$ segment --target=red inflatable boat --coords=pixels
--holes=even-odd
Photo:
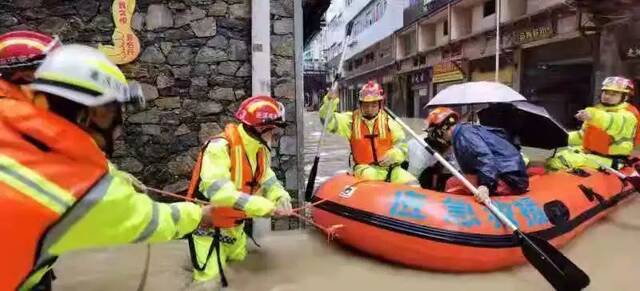
[[[463,196],[381,182],[362,181],[345,174],[333,177],[319,187],[313,198],[315,202],[326,200],[313,207],[313,219],[322,226],[343,225],[337,231],[338,240],[342,243],[384,260],[424,269],[463,272],[488,271],[524,263],[525,259],[512,234],[487,208],[476,202],[472,196]],[[530,177],[530,191],[524,195],[492,197],[494,204],[524,231],[549,241],[559,248],[633,195],[633,189],[614,175],[598,171],[587,170],[581,174],[577,173],[558,172]],[[622,172],[628,174],[632,172],[631,168],[625,168]]]

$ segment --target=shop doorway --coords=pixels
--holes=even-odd
[[[407,78],[406,81],[406,117],[412,118],[415,117],[415,105],[414,92],[412,89],[412,85],[411,78]]]
[[[531,102],[545,107],[549,113],[568,129],[575,129],[580,126],[580,122],[573,117],[578,111],[593,104],[594,96],[593,87],[593,65],[591,55],[591,47],[586,39],[579,38],[571,40],[533,48],[524,51],[523,60],[524,68],[521,80],[521,93]]]

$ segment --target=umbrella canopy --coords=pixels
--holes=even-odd
[[[545,108],[526,102],[515,102],[513,103],[506,103],[494,104],[479,111],[478,114],[481,124],[488,126],[503,128],[519,140],[520,145],[525,146],[546,149],[552,149],[567,146],[568,136],[566,129],[549,115]]]
[[[425,107],[444,106],[454,106],[489,103],[504,103],[520,101],[526,101],[526,98],[519,93],[508,86],[495,82],[479,81],[481,82],[469,82],[448,87],[439,93],[427,103]]]

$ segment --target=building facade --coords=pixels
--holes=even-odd
[[[318,110],[322,98],[327,91],[330,80],[326,64],[327,60],[326,53],[326,30],[322,29],[308,41],[304,48],[304,54],[303,58],[305,107],[308,110]]]
[[[560,0],[512,0],[499,2],[501,28],[499,81],[518,90],[531,101],[544,106],[564,124],[575,125],[571,114],[592,102],[594,69],[592,44],[595,39],[580,32],[579,11]],[[405,27],[397,33],[397,40],[399,69],[398,76],[408,103],[413,105],[413,116],[425,117],[426,111],[423,107],[436,94],[451,85],[469,81],[495,81],[496,29],[497,6],[495,0],[457,0],[451,1],[433,0],[415,3],[405,11]],[[416,84],[414,80],[421,75],[431,75],[429,80]],[[458,108],[464,113],[468,108]]]
[[[356,88],[371,78],[383,83],[388,95],[387,104],[400,115],[410,117],[425,117],[428,111],[423,107],[433,96],[449,86],[469,81],[495,81],[496,21],[498,9],[500,13],[500,65],[498,69],[499,81],[516,89],[530,101],[543,106],[565,126],[574,127],[579,123],[572,117],[578,110],[595,102],[599,93],[599,84],[608,75],[621,75],[638,80],[638,61],[640,57],[640,41],[638,37],[638,3],[624,0],[603,1],[523,0],[501,0],[499,9],[495,0],[411,0],[402,12],[402,25],[391,35],[375,26],[375,9],[372,24],[359,25],[358,14],[352,20],[356,38],[344,66],[346,72],[341,81],[341,96],[346,108],[355,108]],[[357,36],[370,27],[378,34],[372,41],[363,41]],[[364,15],[368,15],[366,8],[378,5],[372,1],[363,9]],[[470,108],[456,108],[465,114]]]
[[[387,105],[391,106],[401,93],[397,90],[398,86],[394,81],[395,67],[394,69],[395,57],[394,32],[403,26],[402,17],[403,10],[408,7],[410,1],[400,0],[372,0],[365,4],[349,21],[347,25],[351,25],[352,30],[349,36],[345,50],[343,69],[344,73],[340,82],[343,109],[353,109],[357,107],[358,92],[367,81],[374,80],[381,84],[385,92]]]

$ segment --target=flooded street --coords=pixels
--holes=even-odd
[[[231,286],[225,290],[286,291],[364,290],[368,291],[409,290],[519,290],[551,290],[550,286],[532,266],[525,265],[497,272],[477,274],[454,274],[415,270],[375,260],[345,249],[336,243],[327,243],[326,238],[309,227],[305,230],[272,233],[258,242],[263,246],[259,249],[252,247],[250,254],[244,262],[230,264],[225,270]],[[57,279],[54,283],[54,290],[114,290],[118,291],[137,290],[213,290],[190,285],[190,266],[186,241],[181,241],[150,246],[142,245],[78,252],[61,257],[55,265]],[[593,226],[562,249],[563,253],[589,274],[592,282],[587,290],[637,290],[640,285],[640,251],[637,244],[640,239],[640,199],[633,199]],[[336,136],[328,135],[322,150],[318,181],[323,181],[338,172],[347,169],[349,150],[347,142]],[[321,127],[316,113],[306,113],[304,117],[305,125],[305,170],[309,171],[314,157]],[[421,121],[413,119],[412,127],[419,129],[422,125]],[[534,158],[545,153],[533,153]]]

